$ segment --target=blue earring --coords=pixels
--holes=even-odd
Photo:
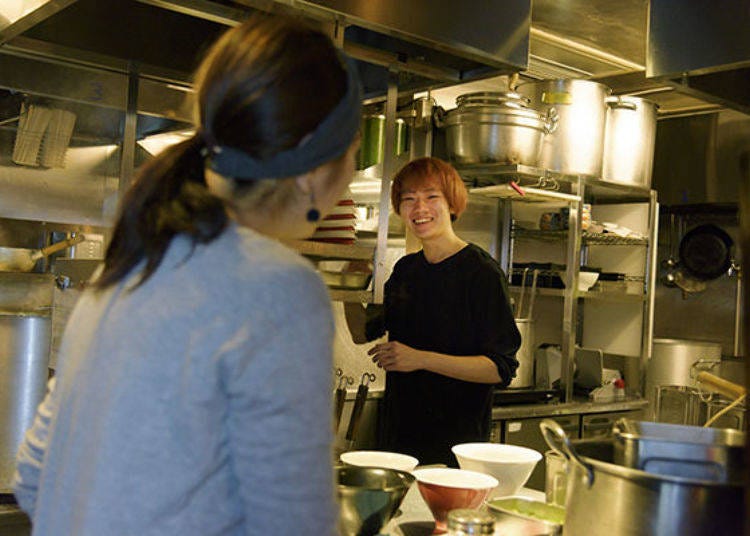
[[[312,208],[309,209],[306,214],[306,218],[308,222],[316,222],[320,220],[321,215],[319,210],[315,206],[314,192],[311,189],[310,197]]]
[[[309,209],[306,215],[307,221],[311,222],[315,222],[319,221],[320,217],[320,213],[316,208],[313,208]]]

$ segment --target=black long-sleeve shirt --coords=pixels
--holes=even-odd
[[[518,365],[515,354],[522,342],[509,303],[505,276],[498,264],[489,254],[477,246],[470,243],[454,255],[436,264],[429,264],[421,251],[404,257],[398,261],[385,287],[384,314],[368,314],[367,337],[371,340],[388,332],[389,340],[397,341],[417,349],[459,356],[485,355],[496,364],[503,386],[510,382]],[[493,384],[487,384],[463,381],[427,371],[422,370],[411,372],[387,372],[385,396],[379,427],[380,447],[418,457],[421,464],[436,463],[456,464],[449,447],[462,442],[485,441],[489,438]]]

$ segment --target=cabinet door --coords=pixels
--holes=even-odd
[[[581,416],[581,438],[586,439],[611,437],[614,423],[619,419],[623,417],[638,419],[641,415],[641,411],[628,411],[622,412],[603,413],[586,415]]]
[[[504,421],[504,443],[527,447],[544,454],[549,448],[545,441],[539,428],[539,423],[545,418],[531,418]],[[579,435],[579,415],[549,417],[562,427],[571,439],[577,439]],[[544,456],[535,468],[525,486],[542,492],[545,488],[545,461]]]

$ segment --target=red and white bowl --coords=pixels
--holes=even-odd
[[[460,469],[446,468],[426,468],[413,471],[421,495],[434,516],[436,524],[436,532],[444,531],[447,517],[450,510],[462,508],[474,509],[480,506],[487,498],[492,490],[498,485],[498,481],[493,477],[482,473]]]

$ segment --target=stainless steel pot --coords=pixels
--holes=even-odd
[[[543,112],[555,109],[559,119],[557,130],[544,138],[540,166],[553,171],[566,174],[580,174],[600,177],[602,168],[602,151],[607,107],[605,101],[611,92],[611,88],[599,83],[585,80],[567,79],[558,79],[520,84],[517,89],[518,93],[530,99],[530,106]]]
[[[717,343],[691,340],[657,338],[653,340],[652,355],[647,365],[646,380],[646,398],[653,402],[656,396],[656,387],[664,385],[697,387],[695,380],[691,375],[691,369],[695,365],[702,369],[707,370],[719,365],[721,358],[721,345]]]
[[[744,456],[745,434],[739,430],[706,428],[701,426],[692,426],[660,423],[621,418],[613,425],[614,449],[614,461],[619,465],[637,469],[656,474],[684,477],[715,482],[742,484],[746,473]]]
[[[0,312],[0,393],[0,472],[0,493],[6,493],[10,491],[13,476],[15,469],[15,455],[23,439],[25,432],[33,422],[37,406],[44,396],[47,381],[51,334],[51,317],[30,313]]]
[[[605,99],[607,106],[603,151],[602,178],[606,180],[650,189],[651,184],[656,133],[657,105],[645,99],[627,96],[616,96]]]
[[[540,425],[543,435],[551,448],[567,458],[570,466],[567,484],[564,535],[611,536],[701,536],[707,534],[742,534],[744,518],[744,486],[737,484],[729,484],[671,476],[657,475],[611,463],[614,449],[604,450],[596,457],[581,457],[572,446],[564,431],[553,420],[545,419]]]
[[[438,125],[444,127],[446,132],[446,146],[449,159],[458,164],[517,164],[537,167],[539,163],[543,137],[556,129],[557,120],[556,113],[553,109],[543,113],[528,107],[528,101],[519,95],[510,93],[481,92],[462,95],[457,98],[457,108],[448,111]]]

